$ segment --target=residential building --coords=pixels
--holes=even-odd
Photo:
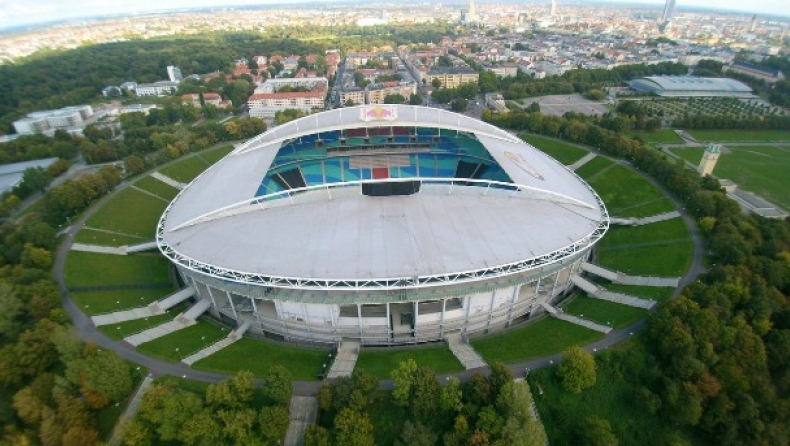
[[[431,84],[435,78],[441,82],[441,88],[454,88],[465,83],[477,83],[479,78],[478,72],[473,69],[465,67],[434,67],[426,73],[423,78],[427,84]]]
[[[59,129],[69,130],[75,133],[81,133],[81,129],[86,125],[85,121],[89,119],[93,114],[93,108],[89,105],[83,105],[79,106],[72,106],[54,110],[31,112],[25,118],[12,122],[17,133],[21,135],[27,134],[44,133],[50,134]]]
[[[351,103],[356,104],[365,104],[365,90],[361,88],[357,87],[346,87],[340,91],[339,96],[339,100],[340,104],[347,104]]]
[[[184,77],[179,67],[175,66],[167,66],[167,71],[168,77],[171,82],[175,82],[177,83],[181,81]]]
[[[366,88],[367,102],[369,104],[383,104],[387,96],[394,95],[402,95],[407,101],[411,95],[416,93],[416,84],[412,82],[385,82],[383,83],[371,84]]]
[[[164,81],[159,81],[151,84],[136,84],[135,93],[138,96],[162,96],[174,93],[178,90],[178,82]]]

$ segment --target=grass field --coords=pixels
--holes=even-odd
[[[155,178],[150,176],[145,176],[134,183],[135,186],[168,200],[172,200],[177,195],[179,191],[178,189]]]
[[[176,313],[172,312],[146,318],[127,321],[117,324],[101,326],[97,329],[107,335],[113,340],[118,341],[124,338],[140,332],[152,327],[160,325],[171,320],[175,317]]]
[[[612,283],[604,279],[595,277],[592,281],[610,291],[629,295],[640,298],[651,299],[660,302],[665,302],[671,297],[674,291],[674,288],[668,287],[660,287],[640,286]]]
[[[214,343],[227,336],[228,332],[214,325],[204,321],[199,320],[196,324],[174,332],[162,337],[140,345],[137,348],[139,352],[149,355],[172,361],[179,361],[184,357],[188,356]]]
[[[574,324],[548,317],[534,323],[499,334],[470,341],[473,348],[490,364],[497,361],[510,364],[531,358],[557,353],[572,345],[585,345],[602,338],[603,334]]]
[[[584,179],[587,180],[591,178],[598,173],[607,168],[612,166],[613,162],[608,159],[599,156],[586,163],[577,169],[575,173]]]
[[[563,311],[604,325],[610,325],[616,328],[622,328],[627,326],[646,315],[647,310],[601,300],[580,295],[577,295],[562,306]]]
[[[74,251],[69,251],[64,271],[67,283],[70,288],[80,286],[113,286],[169,284],[169,262],[164,257],[156,255],[132,255],[124,256]]]
[[[655,215],[655,209],[665,212],[673,209],[671,202],[669,202],[661,191],[639,174],[621,165],[616,165],[604,171],[600,171],[594,176],[589,179],[589,183],[600,196],[606,205],[611,215],[630,217],[640,217]],[[647,204],[653,204],[659,202],[659,206],[641,207]]]
[[[233,146],[227,145],[229,146],[224,146],[199,153],[199,157],[211,165],[217,162],[233,150]]]
[[[183,183],[188,183],[209,167],[208,163],[197,157],[191,156],[183,159],[171,165],[160,170],[161,173],[171,178]]]
[[[521,134],[520,138],[556,159],[565,165],[569,165],[585,156],[588,152],[568,143],[535,135],[525,134]]]
[[[636,244],[650,242],[685,240],[691,240],[691,235],[683,220],[679,218],[672,219],[640,226],[613,226],[599,243],[598,247],[606,248],[628,244]]]
[[[790,131],[772,130],[688,130],[688,133],[692,135],[695,139],[701,142],[731,142],[735,141],[758,142],[783,141],[790,141]]]
[[[644,141],[649,143],[668,144],[681,144],[685,141],[681,137],[676,134],[674,130],[666,129],[651,132],[643,131],[634,131],[630,133],[631,136],[640,138]]]
[[[169,287],[164,288],[114,290],[86,291],[72,292],[71,297],[78,306],[85,314],[92,315],[132,308],[137,307],[145,306],[154,301],[163,298],[174,291]]]
[[[738,184],[740,188],[754,192],[766,199],[790,210],[790,187],[787,187],[786,172],[790,164],[790,146],[771,145],[773,146],[733,146],[721,154],[713,173],[717,177],[731,180]],[[674,153],[695,164],[699,163],[703,152],[703,148],[689,148],[687,149],[673,149]]]
[[[117,234],[100,231],[92,230],[89,228],[82,228],[75,235],[74,242],[93,245],[117,247],[132,245],[148,242],[148,238],[134,236]]]
[[[690,240],[673,243],[663,243],[652,245],[646,244],[641,246],[631,245],[624,245],[608,248],[598,248],[597,258],[595,263],[607,268],[633,275],[661,276],[670,277],[678,277],[685,273],[691,263],[693,252],[693,245]]]
[[[317,380],[317,374],[321,372],[323,364],[327,363],[329,351],[321,349],[301,348],[278,343],[243,338],[230,346],[194,364],[192,368],[227,373],[234,373],[240,370],[249,370],[258,376],[263,375],[272,365],[279,364],[290,370],[295,380]]]
[[[656,446],[670,444],[703,444],[687,441],[681,430],[663,422],[660,417],[646,410],[644,400],[636,396],[646,380],[640,376],[651,374],[650,363],[642,345],[628,340],[625,346],[619,346],[596,355],[597,377],[595,385],[578,395],[568,393],[559,386],[555,368],[537,370],[530,373],[529,382],[533,390],[533,396],[537,405],[551,444],[571,445],[580,443],[575,434],[582,420],[592,414],[606,419],[610,424],[621,445]],[[681,440],[671,440],[680,433]]]
[[[149,240],[154,240],[156,226],[167,204],[164,200],[156,198],[132,188],[126,188],[118,193],[86,222],[86,226],[119,232],[131,235],[144,237]]]
[[[363,369],[381,379],[390,379],[390,372],[398,367],[401,362],[412,358],[419,366],[431,368],[438,374],[461,372],[465,369],[447,346],[436,346],[434,347],[415,347],[400,349],[363,349],[356,364],[356,368]]]

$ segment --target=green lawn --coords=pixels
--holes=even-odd
[[[100,231],[92,230],[89,228],[83,228],[78,231],[74,238],[74,242],[93,245],[117,247],[132,245],[143,243],[151,241],[146,238],[134,236],[117,234]]]
[[[647,310],[593,298],[577,295],[562,306],[563,311],[604,325],[610,325],[616,328],[622,328],[627,326],[646,315]]]
[[[130,255],[124,256],[74,251],[70,251],[67,258],[64,273],[69,288],[91,286],[117,286],[165,284],[170,284],[168,260],[158,255]]]
[[[233,150],[233,146],[227,145],[229,146],[224,146],[199,153],[199,156],[205,161],[211,165],[215,164],[217,162]]]
[[[171,178],[184,183],[188,183],[209,167],[209,166],[206,162],[199,158],[194,156],[189,156],[171,165],[160,170],[161,173]]]
[[[150,240],[154,240],[156,226],[163,212],[167,205],[166,201],[151,196],[134,188],[126,188],[118,193],[87,221],[85,226],[119,232],[131,235],[144,237]]]
[[[685,141],[676,134],[674,130],[666,129],[651,132],[645,131],[634,131],[630,133],[631,136],[640,138],[644,141],[649,143],[670,144],[681,144]]]
[[[598,156],[580,167],[575,171],[575,173],[586,180],[590,179],[592,177],[604,169],[612,166],[613,162],[606,158]]]
[[[654,245],[647,243],[641,245],[621,245],[608,248],[598,247],[597,256],[595,263],[607,268],[633,275],[677,277],[683,275],[690,265],[693,254],[693,245],[690,240],[675,242],[658,242]]]
[[[139,352],[149,355],[172,361],[179,361],[184,357],[188,356],[220,340],[228,335],[228,331],[207,322],[199,320],[196,324],[174,332],[162,337],[140,345],[137,348]]]
[[[671,287],[659,287],[641,286],[612,283],[604,279],[595,277],[592,281],[610,291],[629,295],[640,298],[651,299],[660,302],[665,302],[671,297],[675,289]]]
[[[178,189],[155,178],[150,176],[145,176],[134,183],[135,186],[168,200],[172,200],[179,193]]]
[[[127,321],[117,324],[101,326],[98,329],[112,339],[118,341],[124,338],[140,332],[152,327],[157,326],[174,319],[176,313],[171,312],[146,318]]]
[[[526,134],[521,134],[520,138],[556,159],[563,164],[569,165],[585,156],[589,152],[565,142],[534,135]]]
[[[408,359],[413,359],[419,366],[431,368],[438,374],[461,372],[465,369],[447,346],[434,346],[432,347],[414,347],[399,349],[382,348],[378,349],[363,349],[356,364],[356,368],[363,369],[381,379],[390,379],[390,372],[398,367],[400,363]]]
[[[670,444],[703,444],[689,441],[682,430],[663,422],[659,416],[651,414],[646,408],[644,399],[637,397],[640,387],[645,386],[654,366],[648,358],[643,345],[628,341],[625,346],[619,346],[596,355],[597,378],[594,386],[577,395],[568,393],[561,388],[555,375],[556,368],[539,369],[530,373],[529,380],[534,398],[551,444],[564,445],[580,444],[575,434],[582,420],[592,414],[606,419],[610,424],[621,445],[656,446]],[[679,435],[680,440],[672,439]],[[655,391],[660,387],[653,385]]]
[[[272,365],[279,364],[290,370],[294,380],[315,380],[322,369],[322,364],[327,363],[329,351],[324,349],[308,348],[302,348],[279,343],[255,340],[248,338],[243,338],[224,349],[194,364],[192,368],[227,373],[234,373],[240,370],[250,370],[258,376],[263,375]]]
[[[589,184],[594,188],[606,205],[611,214],[617,216],[633,216],[631,211],[637,211],[636,206],[659,200],[666,197],[661,191],[639,174],[621,165],[616,165],[588,179]],[[580,170],[588,165],[584,165]]]
[[[621,226],[613,225],[601,241],[598,246],[602,248],[608,248],[628,244],[650,243],[662,241],[691,240],[691,235],[682,218],[675,218],[669,220],[638,226]]]
[[[648,217],[676,210],[675,206],[669,198],[665,197],[642,202],[643,203],[632,206],[618,208],[616,211],[609,210],[611,216],[624,218],[629,217],[641,218]]]
[[[711,141],[714,142],[723,142],[742,141],[751,142],[790,141],[790,131],[772,130],[689,130],[688,133],[692,135],[695,139],[701,142]]]
[[[787,170],[790,165],[790,146],[739,146],[727,147],[726,152],[721,154],[713,172],[716,177],[732,180],[741,188],[756,193],[762,197],[786,209],[790,209],[790,187],[787,187]],[[697,165],[702,157],[703,148],[690,148],[688,149],[673,149],[674,153]]]
[[[586,345],[602,338],[603,334],[577,325],[550,317],[547,317],[536,322],[499,334],[470,341],[473,348],[490,364],[498,361],[508,364],[514,363],[528,359],[561,352],[567,347],[575,345]]]
[[[163,298],[174,291],[169,287],[162,288],[142,289],[108,290],[71,292],[71,297],[77,305],[85,314],[92,315],[132,308],[137,307],[145,306],[154,301]]]

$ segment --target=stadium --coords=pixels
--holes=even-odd
[[[231,325],[250,324],[249,331],[292,342],[331,343],[350,338],[366,345],[394,345],[440,340],[451,334],[483,334],[523,321],[543,312],[541,304],[557,298],[571,287],[570,279],[608,228],[609,218],[602,201],[589,185],[560,163],[511,134],[475,119],[438,109],[401,105],[343,107],[282,124],[244,143],[185,187],[166,209],[157,227],[157,244],[162,253],[174,263],[184,283],[194,287],[199,298],[210,302],[210,313]]]

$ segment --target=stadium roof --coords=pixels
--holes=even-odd
[[[746,85],[736,80],[725,78],[705,78],[690,76],[650,76],[629,81],[630,88],[645,92],[653,92],[660,96],[753,96],[752,89]]]
[[[438,276],[460,272],[475,272],[505,266],[498,274],[505,276],[511,265],[538,258],[553,262],[586,248],[601,236],[609,222],[604,207],[590,187],[560,163],[505,131],[466,116],[430,108],[399,105],[344,108],[312,115],[275,128],[247,142],[195,179],[171,204],[159,226],[160,245],[177,252],[180,264],[205,272],[208,264],[212,275],[233,280],[238,276],[227,271],[278,278],[358,281]],[[313,186],[275,201],[255,194],[284,141],[321,131],[380,126],[419,126],[472,132],[517,185],[506,188],[468,186],[446,179],[424,180],[420,192],[409,196],[371,197],[360,195],[360,186]]]

